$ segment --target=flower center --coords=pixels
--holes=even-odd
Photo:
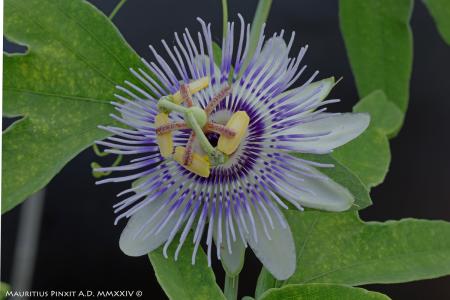
[[[210,144],[214,147],[216,147],[218,143],[218,141],[220,137],[220,135],[214,132],[208,132],[207,131],[206,136]]]
[[[225,125],[212,122],[209,119],[210,115],[220,103],[224,99],[230,94],[231,88],[226,86],[215,95],[209,102],[205,109],[195,106],[192,99],[192,94],[201,90],[207,87],[209,83],[209,78],[205,77],[187,84],[182,84],[179,91],[172,95],[166,96],[161,98],[158,103],[158,107],[161,112],[156,116],[155,121],[157,140],[161,155],[166,158],[172,157],[186,169],[202,177],[209,177],[211,165],[216,166],[224,164],[227,160],[229,155],[233,154],[240,144],[247,130],[250,121],[246,111],[239,111],[233,114]],[[185,147],[181,146],[177,146],[174,151],[172,135],[172,131],[182,129],[192,129],[189,138]],[[184,122],[170,122],[169,115],[173,110],[182,114],[184,118]],[[202,149],[207,155],[203,156],[193,151],[193,144],[196,139]],[[180,105],[186,101],[186,106]]]

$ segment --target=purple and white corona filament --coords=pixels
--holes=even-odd
[[[285,42],[284,30],[267,39],[262,31],[254,54],[249,58],[249,27],[240,16],[240,26],[228,22],[227,35],[222,42],[222,58],[219,66],[214,63],[212,38],[210,25],[200,20],[201,32],[194,36],[186,29],[182,35],[175,34],[175,45],[171,47],[163,40],[166,59],[151,47],[155,62],[142,61],[145,67],[130,70],[140,86],[127,81],[124,86],[119,86],[118,101],[113,103],[120,114],[112,116],[127,127],[101,126],[114,135],[98,144],[108,147],[107,152],[133,156],[126,165],[98,169],[98,171],[128,171],[124,176],[105,179],[97,183],[131,181],[132,186],[118,195],[125,198],[115,205],[116,223],[123,218],[130,218],[119,240],[121,249],[130,256],[141,256],[161,246],[166,256],[169,244],[176,243],[175,259],[184,243],[194,243],[193,264],[202,238],[206,239],[208,262],[211,263],[213,241],[216,246],[216,254],[229,274],[238,274],[242,266],[245,249],[248,244],[267,269],[278,279],[283,280],[292,275],[296,265],[296,252],[291,231],[282,211],[290,204],[301,210],[305,207],[334,211],[344,211],[352,206],[354,199],[349,191],[317,170],[334,166],[306,160],[289,154],[295,152],[302,153],[325,154],[355,138],[367,128],[369,121],[368,114],[348,113],[326,113],[325,105],[339,101],[325,99],[335,83],[333,77],[315,82],[316,72],[300,86],[291,88],[305,70],[300,63],[308,47],[303,47],[295,57],[288,56],[294,41],[294,34]]]

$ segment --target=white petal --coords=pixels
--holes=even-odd
[[[335,115],[324,113],[320,119],[299,125],[282,132],[284,135],[295,134],[303,134],[307,135],[322,134],[328,133],[327,134],[318,138],[317,140],[309,141],[296,141],[292,143],[292,147],[301,152],[323,153],[327,153],[340,146],[343,145],[357,137],[368,127],[370,120],[370,116],[365,113],[347,113]]]
[[[271,110],[277,111],[277,113],[283,113],[287,115],[281,115],[278,121],[274,121],[270,113],[266,115],[265,120],[268,124],[267,131],[269,133],[273,131],[283,133],[291,127],[285,127],[289,122],[298,120],[312,111],[306,108],[312,107],[313,108],[319,106],[322,101],[326,98],[335,84],[334,78],[330,77],[322,80],[310,83],[306,83],[300,87],[286,91],[275,97],[268,102],[265,106],[272,106]],[[282,124],[283,129],[280,130],[279,124]],[[293,110],[299,113],[292,113]],[[271,128],[270,127],[275,125],[279,125]],[[289,106],[289,110],[285,108]]]
[[[280,63],[284,63],[287,68],[287,64],[288,65],[287,61],[288,55],[287,46],[283,38],[279,37],[273,37],[266,41],[262,50],[257,60],[256,64],[257,66],[262,65],[266,65],[269,63],[274,62],[273,66],[278,67]],[[275,70],[271,70],[268,76],[271,76]],[[283,69],[286,71],[286,68]],[[277,68],[272,68],[275,69]]]
[[[305,207],[320,209],[330,211],[344,211],[350,208],[354,202],[354,197],[347,189],[326,176],[314,168],[309,166],[310,169],[309,173],[322,177],[323,178],[316,178],[304,176],[302,178],[303,181],[293,182],[295,181],[287,179],[277,181],[277,185],[281,188],[277,192],[290,201],[296,202]]]
[[[289,90],[281,94],[274,99],[274,100],[286,98],[284,97],[289,96],[288,100],[281,104],[296,104],[300,106],[303,104],[308,105],[312,104],[307,100],[314,99],[313,103],[317,103],[323,101],[328,95],[334,86],[335,84],[334,77],[331,77],[318,81],[313,82],[305,86],[301,86],[297,88]]]
[[[274,37],[266,41],[263,48],[256,58],[256,60],[248,66],[247,70],[242,74],[243,78],[238,77],[233,87],[233,94],[238,98],[246,99],[246,102],[251,103],[258,103],[263,93],[260,93],[269,87],[272,87],[281,81],[285,80],[285,76],[288,64],[288,53],[286,44],[281,37]],[[268,84],[269,79],[271,83]],[[260,97],[256,95],[261,94]]]
[[[263,55],[267,53],[271,53],[271,48],[272,50],[273,48],[272,53],[274,52],[279,54],[279,56],[283,56],[287,57],[288,53],[287,52],[287,46],[283,38],[278,36],[277,37],[273,37],[269,39],[266,41],[262,50],[261,53]]]
[[[295,246],[292,233],[283,215],[279,212],[286,226],[284,227],[277,221],[274,222],[274,229],[270,226],[268,226],[268,231],[271,238],[270,241],[264,232],[263,226],[259,218],[255,218],[258,240],[256,241],[251,233],[246,236],[247,240],[254,252],[267,270],[278,280],[284,280],[290,277],[294,273],[296,266],[296,257]],[[268,210],[273,220],[279,220],[275,212]]]
[[[170,206],[163,208],[156,217],[154,217],[149,223],[148,221],[158,210],[166,199],[158,199],[148,204],[133,215],[122,232],[119,243],[120,249],[126,254],[130,256],[139,256],[147,254],[160,246],[167,240],[180,215],[182,209],[181,207],[175,212],[161,231],[156,234],[147,234],[160,224],[167,216],[167,212]]]

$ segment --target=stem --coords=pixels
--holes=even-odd
[[[250,42],[249,51],[243,63],[243,65],[238,75],[239,78],[241,76],[253,57],[257,47],[259,38],[263,25],[266,21],[270,11],[272,0],[259,0],[254,17],[251,27],[250,38]]]
[[[22,206],[20,212],[19,225],[15,245],[13,265],[11,280],[11,285],[19,291],[26,291],[32,288],[32,284],[39,241],[39,234],[42,221],[42,215],[45,197],[45,189],[43,189],[31,196]]]
[[[163,99],[160,99],[158,103],[158,107],[161,107],[170,111],[172,111],[172,110],[183,114],[187,112],[188,110],[189,109],[185,107],[174,103],[166,99],[162,98]]]
[[[211,155],[211,154],[215,153],[215,150],[209,142],[202,129],[199,125],[193,114],[193,113],[188,111],[185,115],[186,119],[186,121],[195,133],[199,140],[201,146],[203,150],[207,153]]]
[[[224,294],[227,300],[236,300],[238,295],[238,289],[239,275],[237,275],[233,277],[231,277],[226,274],[225,277],[225,283],[224,290]]]
[[[128,0],[121,0],[116,6],[109,16],[109,18],[111,21],[120,9],[125,3]]]
[[[225,38],[227,33],[228,14],[228,9],[227,0],[222,0],[222,4],[223,22],[223,38]]]
[[[266,21],[268,17],[271,8],[272,0],[259,0],[255,13],[255,15],[251,26],[250,41],[251,45],[250,46],[250,55],[251,57],[256,48],[262,27],[263,25]]]

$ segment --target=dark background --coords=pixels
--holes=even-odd
[[[135,258],[127,257],[118,249],[118,239],[124,223],[113,226],[114,217],[111,206],[116,202],[115,194],[123,187],[116,185],[95,186],[90,173],[90,162],[97,159],[89,148],[67,165],[48,185],[32,289],[37,290],[102,290],[143,290],[145,299],[165,299],[164,294],[157,283],[147,257]],[[410,105],[402,131],[391,143],[393,160],[385,183],[372,191],[374,205],[360,213],[364,220],[381,220],[398,219],[407,217],[450,220],[450,191],[448,187],[450,178],[450,143],[449,139],[450,95],[450,49],[439,36],[432,20],[421,1],[416,1],[412,21],[414,40],[414,60],[411,87]],[[336,0],[324,0],[282,1],[274,1],[267,27],[270,33],[284,28],[288,32],[296,30],[296,49],[305,44],[310,46],[304,62],[309,65],[309,75],[315,70],[320,70],[319,78],[343,76],[343,80],[334,90],[332,96],[342,99],[343,103],[333,106],[335,110],[349,111],[358,98],[338,23],[338,5]],[[195,18],[199,16],[212,23],[214,36],[219,42],[221,34],[221,12],[220,1],[202,0],[189,1],[161,0],[149,1],[129,0],[116,16],[114,22],[131,46],[141,55],[147,58],[151,57],[147,45],[152,44],[161,49],[160,39],[173,40],[173,32],[189,27],[192,31],[200,30]],[[371,285],[366,288],[384,293],[395,299],[450,299],[450,277],[410,283],[390,285]],[[2,217],[2,268],[1,273],[2,281],[10,282],[14,245],[20,211],[20,206]],[[253,295],[260,264],[248,250],[245,268],[240,281],[240,296]],[[247,1],[229,0],[230,18],[237,19],[237,12],[241,13],[247,21],[251,21],[257,0]],[[108,15],[112,10],[116,1],[97,0],[92,2]],[[220,267],[216,262],[219,284],[224,278]],[[6,50],[15,51],[15,46],[7,43]]]

